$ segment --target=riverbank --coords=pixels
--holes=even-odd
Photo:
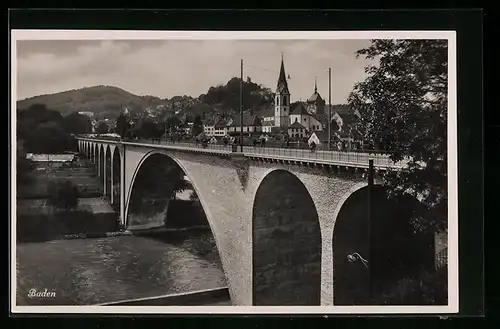
[[[46,205],[46,200],[18,200],[17,208],[16,235],[18,242],[37,242],[68,238],[81,235],[85,235],[99,237],[104,235],[108,232],[117,232],[119,229],[118,216],[106,200],[99,198],[88,198],[84,199],[79,199],[79,205],[77,209],[66,211],[57,211]]]

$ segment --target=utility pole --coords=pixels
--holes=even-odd
[[[240,151],[243,152],[243,59],[241,59],[240,72],[240,120]]]
[[[329,96],[328,94],[329,100],[328,121],[328,149],[330,152],[331,148],[331,106],[332,108],[331,101],[331,68],[329,68]]]

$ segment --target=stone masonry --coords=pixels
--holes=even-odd
[[[306,302],[310,305],[332,305],[334,292],[333,281],[333,232],[336,219],[344,203],[352,193],[367,185],[364,171],[346,168],[263,160],[256,157],[247,157],[243,160],[241,155],[224,155],[172,150],[160,146],[129,143],[119,143],[112,141],[82,140],[78,145],[90,156],[99,159],[100,146],[106,144],[112,145],[111,153],[118,147],[121,161],[121,216],[123,224],[127,226],[128,205],[135,178],[145,160],[153,154],[162,154],[176,162],[190,179],[204,209],[215,239],[229,287],[233,305],[298,305]],[[270,289],[278,290],[284,293],[274,297]],[[300,287],[295,297],[290,293]],[[274,288],[268,284],[276,280]],[[289,187],[283,189],[283,182]]]

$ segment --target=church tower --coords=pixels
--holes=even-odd
[[[315,115],[324,115],[324,112],[325,102],[320,95],[317,90],[317,83],[315,78],[315,82],[314,91],[310,98],[307,101],[307,110],[310,114]]]
[[[278,80],[276,93],[275,100],[275,126],[287,128],[289,125],[289,121],[290,93],[288,88],[287,79],[285,72],[284,63],[282,54],[281,62],[281,66]]]

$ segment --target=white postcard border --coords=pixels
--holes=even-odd
[[[455,313],[459,312],[458,249],[458,190],[457,103],[456,82],[457,76],[456,31],[450,31],[246,31],[165,31],[69,30],[11,30],[11,186],[11,313],[56,313],[171,314],[339,314],[422,314],[426,313],[441,314]],[[138,39],[153,40],[240,40],[265,39],[269,40],[314,39],[448,39],[448,139],[447,144],[448,164],[448,306],[293,306],[20,306],[16,305],[16,224],[16,188],[16,114],[17,60],[16,41],[21,40],[112,40],[134,40]]]

